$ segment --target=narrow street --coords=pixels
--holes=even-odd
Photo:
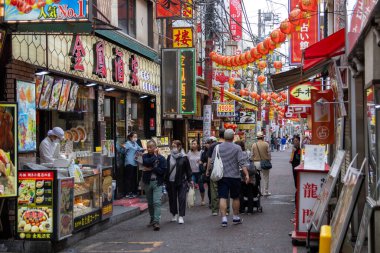
[[[129,220],[86,239],[61,252],[67,253],[94,252],[193,252],[228,252],[283,253],[292,252],[291,240],[288,234],[292,229],[290,221],[294,207],[293,199],[294,189],[291,167],[288,162],[290,151],[282,152],[272,152],[272,158],[273,168],[270,175],[270,189],[272,196],[262,199],[263,213],[256,213],[252,215],[243,215],[243,225],[230,225],[226,228],[220,227],[220,217],[213,217],[207,206],[199,206],[201,200],[197,197],[197,206],[187,211],[184,225],[170,222],[171,216],[168,210],[168,204],[163,205],[162,212],[161,231],[155,232],[146,226],[149,219],[147,212],[133,219]]]

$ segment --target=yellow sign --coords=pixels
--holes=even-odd
[[[274,118],[274,110],[271,109],[269,112],[269,120],[273,120]]]
[[[173,48],[189,48],[193,47],[193,29],[189,27],[183,27],[181,28],[173,28]]]

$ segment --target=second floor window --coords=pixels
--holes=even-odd
[[[136,36],[136,0],[118,0],[118,27],[122,29],[123,32],[135,38]]]

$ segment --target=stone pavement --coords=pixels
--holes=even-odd
[[[270,191],[273,195],[262,199],[263,213],[256,213],[252,215],[242,215],[243,225],[230,225],[226,229],[220,226],[220,217],[212,217],[209,209],[205,206],[199,206],[200,201],[197,197],[197,206],[186,211],[185,224],[181,225],[169,222],[171,218],[167,204],[163,205],[162,212],[161,230],[157,233],[146,227],[149,220],[148,214],[146,212],[139,216],[119,224],[84,240],[61,252],[67,253],[124,252],[218,252],[244,252],[267,253],[278,253],[297,252],[292,246],[291,239],[288,234],[293,228],[289,220],[293,217],[294,203],[290,201],[294,196],[294,183],[289,162],[290,150],[283,152],[272,152],[272,158],[273,168],[270,175]],[[301,247],[298,252],[306,252]]]

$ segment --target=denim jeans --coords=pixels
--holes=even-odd
[[[158,181],[152,181],[144,186],[147,200],[148,204],[148,207],[151,220],[152,221],[159,224],[160,220],[161,212],[161,202],[162,192],[162,188],[161,184],[160,187],[157,182]]]

